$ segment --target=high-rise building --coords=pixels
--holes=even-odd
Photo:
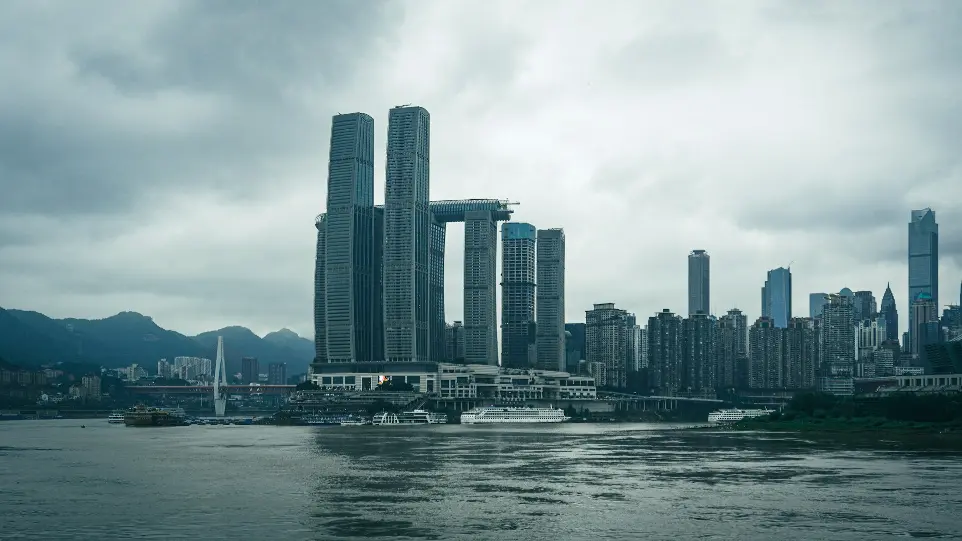
[[[887,339],[886,321],[883,315],[877,313],[874,318],[860,319],[856,322],[855,334],[856,342],[856,359],[855,376],[860,377],[874,377],[879,374],[876,365],[875,353],[880,349]]]
[[[688,257],[688,316],[700,312],[710,315],[710,255],[704,250],[693,250]]]
[[[464,328],[461,321],[456,321],[451,325],[446,325],[445,332],[445,361],[460,364],[465,364],[465,358]]]
[[[667,308],[648,319],[648,347],[649,383],[655,394],[663,396],[674,396],[681,390],[683,345],[682,318],[674,314]]]
[[[929,208],[918,210],[911,210],[911,218],[908,227],[908,286],[909,324],[910,334],[915,327],[914,322],[914,314],[911,308],[913,302],[922,294],[928,295],[934,302],[935,306],[939,306],[938,283],[938,228],[935,212]],[[915,353],[915,347],[911,349]]]
[[[374,275],[374,123],[371,116],[361,113],[334,115],[332,122],[328,178],[326,224],[326,261],[327,355],[329,362],[374,361],[374,288],[377,281]]]
[[[783,355],[784,345],[784,334],[783,329],[775,326],[774,320],[770,317],[762,316],[749,328],[749,352],[750,366],[748,376],[748,387],[755,389],[774,389],[784,387],[783,373],[784,361]]]
[[[792,318],[787,329],[784,330],[783,371],[783,385],[789,389],[814,389],[816,385],[816,372],[820,357],[821,345],[821,320],[812,318]]]
[[[857,321],[874,318],[878,311],[876,299],[871,291],[856,291],[854,294],[854,302],[853,309],[855,320]]]
[[[624,389],[627,385],[628,345],[628,313],[624,310],[616,308],[613,303],[594,304],[593,309],[586,311],[585,344],[586,350],[586,360],[590,363],[602,363],[605,367],[604,373],[605,381],[595,382],[600,386],[618,389]]]
[[[939,342],[941,337],[938,311],[934,299],[930,297],[928,293],[920,292],[911,304],[910,320],[911,324],[909,331],[910,351],[914,366],[924,366],[923,359],[926,345]]]
[[[747,344],[748,335],[747,317],[738,309],[732,309],[719,319],[716,342],[717,366],[717,375],[718,387],[725,388],[740,387],[739,367],[744,366],[748,351]]]
[[[568,368],[574,367],[577,368],[579,361],[585,360],[585,343],[586,327],[585,323],[566,323],[564,327],[566,335],[565,345],[566,353],[566,364]],[[575,370],[568,370],[573,372]]]
[[[816,318],[821,317],[824,305],[826,302],[827,293],[819,292],[821,293],[810,293],[809,298],[810,311],[809,318]]]
[[[383,282],[385,361],[396,362],[430,360],[430,237],[431,213],[429,207],[430,179],[430,115],[426,109],[413,105],[392,108],[389,115],[384,213]]]
[[[287,368],[286,363],[278,362],[274,362],[268,364],[268,385],[287,385]]]
[[[464,254],[465,278],[463,295],[464,303],[465,358],[468,364],[498,364],[497,309],[496,305],[497,233],[497,224],[490,211],[477,210],[465,213],[465,243]]]
[[[314,318],[315,340],[315,357],[314,362],[321,363],[328,363],[327,351],[326,284],[326,215],[322,214],[316,217],[315,224],[317,235],[314,286]]]
[[[898,342],[899,338],[898,313],[895,298],[888,283],[882,298],[880,309],[880,313],[885,320],[886,334],[886,340]]]
[[[682,344],[683,350],[680,388],[687,393],[701,395],[712,394],[716,386],[716,335],[717,321],[706,313],[699,310],[691,315],[682,322]]]
[[[790,269],[780,268],[768,271],[766,281],[761,291],[761,307],[762,317],[770,317],[777,328],[786,328],[792,316],[792,282]]]
[[[259,363],[257,357],[243,357],[241,364],[242,384],[258,383],[259,379]]]
[[[536,259],[536,229],[532,224],[507,222],[502,225],[502,261],[501,360],[501,366],[515,368],[529,368],[528,350],[531,339],[528,335],[531,322],[535,321]]]
[[[819,383],[819,390],[839,395],[851,395],[853,391],[856,352],[855,328],[853,324],[853,308],[852,297],[840,294],[833,294],[828,297],[829,302],[825,306],[822,319],[823,345]]]
[[[626,319],[626,345],[627,351],[626,364],[628,373],[638,373],[641,369],[641,361],[642,357],[641,352],[642,341],[641,336],[641,328],[637,323],[637,318],[635,314],[629,313]]]
[[[445,331],[447,325],[445,317],[444,271],[446,234],[446,224],[438,220],[436,215],[432,212],[430,230],[430,240],[429,263],[430,275],[429,279],[430,301],[430,327],[431,359],[436,362],[443,362],[446,356]]]
[[[565,366],[564,336],[565,312],[565,237],[563,229],[538,229],[536,245],[536,273],[537,277],[536,306],[537,335],[536,342],[537,367],[546,370],[563,370]]]

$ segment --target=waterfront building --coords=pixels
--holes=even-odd
[[[887,286],[882,298],[880,309],[880,313],[885,320],[886,334],[886,340],[898,342],[899,338],[898,312],[894,297],[889,283]]]
[[[536,264],[536,229],[532,224],[507,222],[502,225],[502,277],[501,344],[502,348],[501,365],[508,368],[529,368],[529,346],[533,341],[533,337],[529,336],[529,330],[537,330],[532,324],[535,320]]]
[[[699,395],[713,398],[716,385],[716,335],[717,321],[706,313],[699,311],[692,314],[682,322],[682,362],[680,388],[690,395]]]
[[[242,384],[258,383],[259,378],[259,362],[257,357],[243,357],[241,363]]]
[[[585,341],[586,353],[586,360],[590,363],[602,363],[605,367],[605,379],[599,380],[597,385],[615,389],[625,389],[627,384],[628,350],[628,313],[624,310],[616,308],[614,303],[595,304],[592,310],[586,311]]]
[[[783,351],[784,347],[783,342],[784,334],[781,329],[775,326],[774,318],[762,316],[749,328],[749,361],[748,386],[753,389],[772,389],[784,387],[783,376]]]
[[[814,318],[792,318],[787,329],[784,330],[783,371],[783,383],[785,388],[792,389],[814,389],[816,385],[816,373],[820,362],[821,342],[821,320]]]
[[[287,385],[287,367],[286,363],[278,362],[274,362],[268,364],[268,374],[267,383],[270,385]]]
[[[710,255],[704,250],[693,250],[688,257],[688,316],[699,312],[710,315]]]
[[[424,362],[430,360],[430,272],[429,255],[431,214],[429,206],[430,182],[430,115],[425,108],[413,106],[393,107],[389,114],[384,213],[383,284],[385,360],[392,362]]]
[[[718,359],[717,364],[717,386],[723,388],[740,387],[738,373],[738,367],[744,365],[748,350],[747,344],[748,332],[747,318],[738,308],[733,308],[720,318],[718,322],[716,354]]]
[[[314,301],[315,363],[328,363],[327,351],[326,266],[326,214],[319,214],[314,221],[317,232],[314,286]]]
[[[544,370],[561,370],[565,365],[564,325],[565,311],[565,236],[562,228],[537,230],[536,251],[536,273],[537,279],[536,302],[536,344],[537,368]]]
[[[917,210],[912,210],[910,220],[908,224],[908,277],[909,333],[913,334],[915,327],[915,315],[912,304],[923,294],[933,301],[934,305],[938,307],[939,290],[938,273],[938,262],[939,256],[938,247],[939,235],[935,212],[929,208]],[[909,344],[910,351],[917,356],[920,348]]]
[[[374,360],[374,291],[377,280],[374,265],[374,123],[372,116],[361,113],[335,115],[332,120],[327,191],[325,271],[327,354],[328,362],[353,362]]]
[[[465,238],[464,261],[465,268],[473,271],[465,274],[464,293],[464,307],[465,359],[468,364],[498,364],[498,341],[496,317],[496,281],[498,228],[492,212],[480,210],[467,212],[465,216]]]
[[[654,394],[665,396],[676,396],[681,388],[681,378],[683,346],[682,318],[673,313],[668,309],[664,309],[648,319],[648,348],[649,382]]]
[[[761,290],[761,309],[762,317],[770,317],[777,328],[786,328],[789,320],[792,316],[792,279],[790,269],[780,267],[769,271],[764,285]]]
[[[823,347],[818,390],[839,395],[851,395],[853,391],[856,353],[855,327],[853,323],[853,298],[842,294],[833,294],[828,297],[828,302],[825,306],[822,320],[823,332]]]

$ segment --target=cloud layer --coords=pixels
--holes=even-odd
[[[587,2],[351,2],[142,1],[119,8],[115,2],[6,2],[0,5],[0,230],[0,306],[37,309],[54,316],[101,317],[126,309],[148,313],[162,325],[190,333],[241,323],[261,333],[286,326],[311,336],[314,216],[323,211],[330,116],[360,110],[375,116],[378,201],[383,200],[383,161],[388,108],[401,102],[423,105],[432,114],[432,198],[498,197],[520,202],[515,218],[542,227],[565,227],[568,241],[567,320],[579,321],[594,302],[614,302],[644,318],[663,308],[685,311],[687,252],[705,248],[712,256],[712,306],[717,313],[738,305],[754,319],[766,270],[793,262],[796,313],[806,315],[809,292],[872,289],[878,298],[890,280],[904,321],[907,316],[906,226],[910,209],[931,206],[940,221],[942,303],[957,302],[962,271],[962,132],[962,4],[947,2],[612,2],[604,11]],[[450,228],[446,263],[448,320],[460,319],[463,250],[458,227]]]

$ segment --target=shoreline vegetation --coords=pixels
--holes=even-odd
[[[819,436],[882,440],[919,438],[927,440],[940,440],[962,446],[962,396],[939,394],[902,394],[856,398],[840,397],[824,393],[801,393],[795,397],[780,411],[767,416],[743,420],[725,428],[735,431],[757,431],[788,432],[813,436]]]

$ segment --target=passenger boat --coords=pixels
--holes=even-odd
[[[139,405],[124,412],[124,424],[127,426],[141,427],[156,426],[182,426],[186,425],[186,417],[182,415],[177,411],[171,411],[164,409]]]
[[[768,409],[750,409],[744,410],[735,408],[731,409],[717,410],[708,414],[708,422],[719,424],[726,424],[739,422],[744,419],[756,418],[774,413],[774,410]]]
[[[417,409],[397,414],[389,412],[381,412],[375,415],[372,420],[372,424],[377,426],[390,425],[415,425],[438,424],[443,424],[447,423],[447,417],[445,414],[432,412],[421,409]]]
[[[570,417],[566,416],[564,410],[553,408],[507,407],[498,407],[491,406],[474,408],[461,414],[460,420],[462,424],[491,424],[514,423],[557,423],[570,420]]]
[[[111,413],[107,419],[107,422],[111,424],[125,424],[125,413],[122,411],[116,411]]]

